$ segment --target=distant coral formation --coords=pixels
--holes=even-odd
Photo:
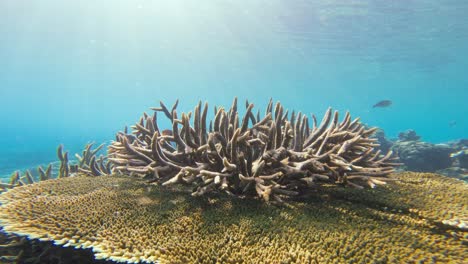
[[[420,136],[412,129],[399,133],[397,141],[393,144],[391,149],[397,153],[406,170],[422,172],[435,172],[451,166],[452,162],[449,154],[454,150],[446,144],[436,144],[420,141]]]
[[[417,135],[415,130],[410,129],[399,133],[398,137],[400,141],[416,141],[420,140],[421,137],[418,135]]]
[[[397,141],[392,148],[399,155],[400,161],[404,163],[406,169],[411,171],[434,172],[451,166],[452,162],[449,154],[453,151],[447,144],[434,144],[418,141]]]
[[[163,185],[182,184],[194,186],[193,195],[198,196],[214,191],[220,191],[239,196],[259,196],[264,200],[282,202],[284,198],[295,196],[320,183],[341,183],[362,189],[362,183],[372,186],[385,183],[386,177],[397,164],[391,152],[383,156],[377,149],[377,139],[371,137],[377,128],[367,128],[357,119],[352,120],[350,114],[346,113],[343,120],[339,121],[338,112],[328,109],[320,125],[313,114],[311,128],[307,116],[293,111],[290,116],[279,102],[274,105],[271,99],[263,117],[258,110],[256,116],[253,111],[254,105],[246,101],[243,115],[238,112],[237,98],[235,98],[229,110],[215,107],[214,119],[207,125],[208,104],[198,103],[193,112],[178,114],[176,110],[178,102],[170,109],[161,102],[152,115],[144,113],[139,122],[134,125],[131,133],[119,132],[109,148],[109,160],[115,164],[115,170],[122,173],[149,177]],[[157,119],[157,112],[163,112],[172,124],[171,129],[160,129]]]
[[[468,181],[468,140],[464,139],[438,144],[431,143],[422,141],[420,136],[412,129],[399,133],[398,139],[387,139],[383,130],[379,129],[374,135],[380,145],[379,148],[382,152],[392,150],[398,157],[403,166],[397,169],[421,172],[434,172],[448,176]]]
[[[468,185],[461,181],[432,174],[404,173],[389,176],[394,180],[380,188],[360,190],[353,188],[340,188],[335,185],[321,185],[318,192],[293,203],[278,207],[270,206],[253,199],[242,199],[213,194],[208,198],[193,197],[185,193],[147,184],[144,180],[115,175],[98,177],[82,176],[68,177],[15,188],[0,195],[0,222],[6,231],[70,247],[92,249],[97,258],[123,262],[176,263],[424,263],[463,263],[468,257],[468,212],[465,204],[468,199]]]

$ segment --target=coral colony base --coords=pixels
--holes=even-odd
[[[34,239],[33,246],[46,240],[65,247],[91,249],[97,258],[121,262],[203,263],[321,263],[451,262],[459,263],[468,258],[468,188],[465,182],[432,174],[403,173],[390,175],[397,164],[391,152],[381,155],[373,135],[375,129],[366,127],[347,113],[342,121],[338,121],[338,113],[328,109],[320,125],[312,115],[312,128],[306,115],[289,113],[281,105],[270,102],[263,117],[253,113],[253,105],[247,102],[245,112],[240,119],[236,98],[230,109],[215,108],[214,119],[207,125],[208,105],[199,103],[193,112],[176,114],[177,101],[170,111],[162,102],[151,116],[145,113],[129,134],[126,130],[118,133],[106,156],[96,157],[102,145],[93,150],[89,143],[73,164],[61,145],[56,152],[61,162],[55,179],[51,165],[46,170],[39,166],[37,179],[29,172],[13,174],[10,182],[1,185],[5,192],[0,195],[0,222],[5,232]],[[60,259],[57,263],[72,263],[58,248],[31,256],[25,248],[25,240],[18,239],[0,247],[9,249],[7,259],[24,263],[37,263]],[[160,129],[157,120],[157,112],[162,112],[171,122],[172,129]]]

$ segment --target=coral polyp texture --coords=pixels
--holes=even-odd
[[[323,183],[336,183],[361,188],[365,185],[374,186],[385,182],[397,164],[391,152],[383,156],[377,149],[377,139],[371,137],[377,128],[366,128],[357,118],[353,120],[348,112],[340,123],[337,111],[327,110],[321,122],[317,123],[316,117],[312,114],[312,123],[303,113],[288,112],[279,102],[275,104],[270,100],[264,115],[260,116],[260,111],[254,114],[254,105],[246,101],[243,115],[238,112],[237,98],[235,98],[229,110],[215,107],[214,119],[207,125],[208,104],[198,103],[193,112],[177,114],[178,100],[170,110],[161,102],[159,108],[153,108],[153,115],[144,114],[138,123],[133,126],[131,133],[119,132],[108,150],[109,161],[114,163],[114,171],[148,178],[163,185],[182,184],[194,186],[192,195],[196,196],[215,191],[220,191],[239,196],[257,196],[266,201],[282,202],[286,198],[299,195]],[[160,129],[157,118],[157,112],[163,112],[172,125],[169,129]]]
[[[193,197],[175,187],[171,191],[158,185],[148,185],[145,180],[116,175],[96,177],[80,175],[41,182],[14,188],[0,195],[0,222],[5,231],[70,247],[92,249],[97,258],[122,262],[175,263],[464,263],[468,257],[468,209],[466,203],[468,199],[467,183],[433,174],[403,173],[388,176],[394,180],[379,188],[360,190],[353,188],[340,188],[333,184],[319,186],[320,192],[312,194],[303,200],[281,206],[272,206],[255,199],[243,199],[214,193],[208,197]]]

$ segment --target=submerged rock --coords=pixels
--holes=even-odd
[[[5,231],[74,248],[91,248],[97,258],[123,262],[202,263],[331,263],[353,263],[449,262],[460,263],[468,258],[468,210],[465,203],[468,199],[467,184],[460,181],[433,174],[402,173],[389,176],[396,181],[377,188],[363,190],[332,185],[318,186],[316,191],[298,201],[281,206],[273,206],[257,200],[237,198],[214,194],[206,197],[193,197],[182,189],[167,190],[156,186],[149,186],[142,180],[127,177],[113,176],[90,177],[82,176],[46,181],[12,189],[0,195],[0,221]]]
[[[398,155],[401,162],[405,164],[406,170],[422,172],[433,172],[450,167],[453,164],[449,154],[454,150],[446,144],[433,144],[425,142],[415,141],[397,141],[392,148]]]

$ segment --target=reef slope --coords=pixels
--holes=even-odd
[[[126,262],[203,263],[342,263],[448,262],[459,263],[468,258],[467,206],[468,188],[466,183],[434,174],[412,173],[402,173],[389,176],[396,180],[375,189],[358,190],[331,185],[324,185],[308,196],[281,206],[268,205],[259,200],[238,198],[215,194],[205,197],[194,197],[182,190],[149,186],[142,180],[121,176],[106,176],[98,177],[80,176],[45,181],[12,189],[0,195],[0,222],[5,231],[76,248],[92,248],[97,258]]]

